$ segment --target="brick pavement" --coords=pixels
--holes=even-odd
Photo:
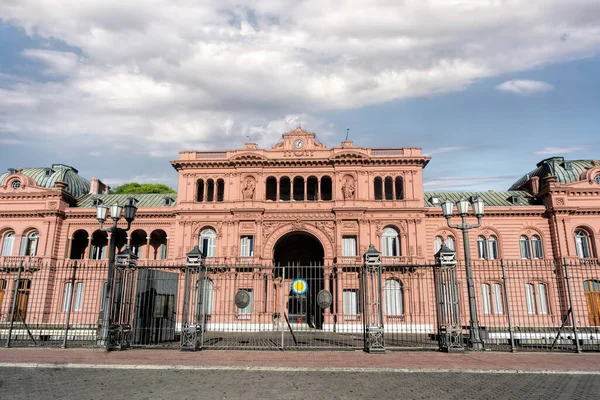
[[[600,354],[590,353],[579,354],[565,353],[496,353],[492,352],[455,354],[436,352],[390,352],[380,355],[367,354],[361,351],[346,352],[306,351],[299,352],[206,350],[198,352],[181,352],[174,350],[130,350],[118,352],[108,352],[97,349],[70,349],[13,348],[0,350],[0,364],[59,364],[135,366],[239,367],[271,367],[325,369],[363,368],[368,369],[392,369],[454,371],[535,371],[564,372],[584,371],[600,373]]]

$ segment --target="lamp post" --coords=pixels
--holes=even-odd
[[[123,207],[119,205],[115,204],[110,207],[110,217],[112,220],[112,226],[103,229],[103,224],[107,221],[108,207],[104,205],[97,205],[96,216],[100,226],[100,231],[107,232],[111,234],[109,245],[108,274],[104,302],[104,308],[101,323],[101,329],[99,341],[101,346],[109,348],[108,338],[112,312],[112,307],[113,287],[115,271],[116,247],[116,237],[118,233],[128,231],[135,218],[137,207],[131,203]],[[117,226],[124,209],[124,217],[127,222],[127,228],[125,229]]]
[[[456,204],[458,214],[461,218],[461,223],[456,225],[451,225],[450,220],[453,215],[454,204],[448,200],[442,204],[442,208],[443,214],[447,221],[448,227],[458,229],[462,231],[465,257],[465,266],[469,304],[470,332],[469,339],[471,350],[480,351],[484,349],[484,345],[481,339],[478,323],[477,313],[471,263],[469,239],[468,230],[481,227],[481,219],[484,214],[484,203],[481,198],[473,196],[469,200],[465,199],[459,200]],[[472,206],[474,215],[477,219],[477,224],[467,224],[466,219],[469,209],[469,205]]]

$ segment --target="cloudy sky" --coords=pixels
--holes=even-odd
[[[178,151],[240,147],[249,137],[268,149],[283,133],[300,125],[331,147],[340,144],[349,126],[351,139],[358,145],[372,147],[421,146],[433,159],[425,171],[426,190],[503,190],[542,159],[558,154],[573,159],[600,158],[600,0],[334,0],[201,1],[197,0],[1,0],[0,9],[0,169],[65,163],[77,167],[85,177],[96,176],[114,186],[129,181],[176,183],[177,175],[167,162],[177,158]]]

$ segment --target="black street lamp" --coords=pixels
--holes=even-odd
[[[180,351],[195,351],[199,349],[203,342],[203,338],[205,314],[205,279],[204,275],[205,271],[205,255],[196,244],[190,252],[186,254],[186,258],[184,284],[184,295],[182,313],[182,323],[180,343]],[[197,309],[194,313],[194,321],[189,321],[190,296],[191,294],[192,275],[198,273],[198,285],[200,285],[196,292],[196,296]]]
[[[484,203],[481,198],[474,196],[469,199],[460,199],[456,204],[458,214],[461,218],[461,223],[456,225],[451,225],[450,220],[453,215],[454,204],[448,200],[442,204],[443,214],[447,221],[448,226],[454,229],[458,229],[462,231],[465,257],[465,265],[469,303],[470,331],[469,340],[471,349],[477,351],[484,350],[484,344],[481,338],[478,323],[474,286],[472,274],[469,239],[468,230],[481,227],[481,219],[484,214]],[[477,219],[477,224],[467,224],[466,219],[469,209],[469,205],[472,206],[474,215]]]
[[[108,349],[109,345],[108,340],[109,332],[109,328],[111,324],[112,306],[113,288],[115,272],[116,248],[116,237],[119,232],[127,232],[131,227],[131,223],[134,221],[137,207],[131,203],[123,207],[119,205],[115,204],[110,207],[110,217],[112,220],[112,226],[103,229],[103,225],[107,219],[108,207],[104,205],[98,205],[96,211],[97,219],[100,225],[100,230],[111,234],[109,245],[108,274],[104,302],[104,308],[101,321],[100,344]],[[117,226],[124,209],[124,216],[127,223],[127,228],[121,228]],[[128,262],[132,257],[124,255]]]

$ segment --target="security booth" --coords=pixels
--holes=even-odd
[[[361,276],[363,320],[364,350],[369,353],[385,353],[384,334],[384,321],[382,303],[382,268],[381,253],[371,244],[366,252],[363,256],[364,263]]]
[[[465,350],[464,347],[460,313],[458,283],[456,277],[456,252],[448,247],[443,243],[440,249],[435,256],[436,260],[436,264],[434,268],[434,279],[436,299],[436,310],[438,329],[438,338],[439,350],[447,352],[460,352]]]

